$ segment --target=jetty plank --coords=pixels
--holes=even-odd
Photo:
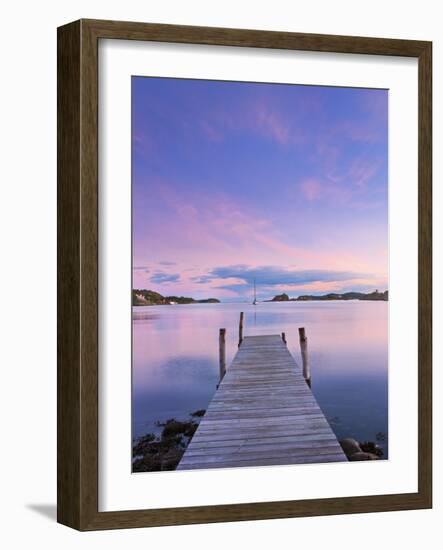
[[[305,463],[345,462],[347,459],[303,375],[301,370],[288,350],[280,335],[244,336],[238,351],[220,384],[178,466],[177,470],[276,465]]]

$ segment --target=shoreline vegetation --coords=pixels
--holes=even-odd
[[[314,301],[344,301],[351,300],[374,301],[388,301],[388,290],[382,292],[376,291],[368,293],[355,292],[337,293],[330,293],[322,295],[302,295],[295,298],[290,298],[288,294],[284,293],[275,296],[269,300],[263,300],[263,302]],[[197,300],[191,297],[179,296],[164,296],[157,292],[151,290],[141,289],[132,289],[132,306],[139,306],[169,305],[190,304],[212,304],[221,303],[219,299],[214,298],[200,299]]]
[[[132,294],[132,305],[135,306],[164,305],[189,304],[203,304],[220,303],[219,299],[213,298],[195,300],[194,298],[181,296],[162,296],[160,293],[150,290],[133,289]]]
[[[263,300],[266,302],[276,302],[299,301],[324,301],[339,300],[343,301],[350,300],[383,301],[388,301],[388,290],[381,292],[377,290],[371,293],[349,292],[341,294],[335,293],[330,293],[323,295],[302,295],[295,298],[291,298],[285,293],[275,296],[270,300]]]

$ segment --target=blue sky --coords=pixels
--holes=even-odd
[[[133,284],[135,288],[148,288],[166,294],[181,294],[199,297],[213,296],[225,300],[240,300],[249,294],[252,279],[256,277],[260,296],[264,298],[285,290],[291,295],[333,291],[386,289],[387,283],[388,91],[382,90],[132,77],[133,236]]]

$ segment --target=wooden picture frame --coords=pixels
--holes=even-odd
[[[93,20],[80,20],[58,28],[58,522],[80,530],[92,530],[339,514],[427,508],[432,507],[432,410],[431,333],[432,311],[431,249],[432,89],[432,42],[389,39],[323,35]],[[110,512],[98,512],[98,186],[98,43],[100,39],[133,40],[338,53],[412,57],[418,59],[419,115],[418,125],[419,247],[419,282],[418,471],[418,491],[413,493],[272,502]]]

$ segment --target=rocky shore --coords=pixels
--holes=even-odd
[[[349,461],[354,461],[377,460],[382,458],[384,453],[380,446],[373,442],[369,441],[363,442],[359,442],[352,438],[346,438],[339,441],[342,448]]]
[[[191,419],[182,421],[172,418],[163,423],[158,422],[157,425],[163,428],[159,436],[149,433],[135,440],[133,444],[133,459],[132,466],[133,472],[141,472],[158,471],[175,470],[179,462],[198,426],[199,420],[204,414],[205,410],[198,410],[190,414]]]

